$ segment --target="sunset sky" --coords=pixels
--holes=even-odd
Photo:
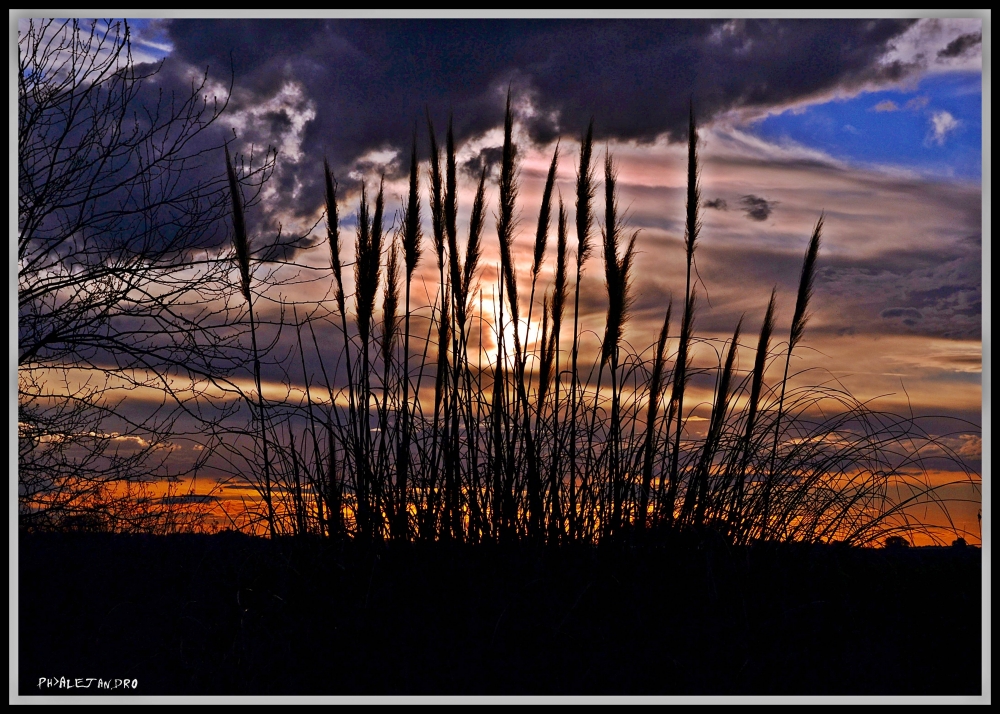
[[[425,110],[430,112],[442,144],[449,115],[454,116],[460,168],[460,210],[469,211],[476,172],[500,144],[504,95],[511,86],[522,159],[519,248],[529,253],[545,170],[560,139],[558,186],[573,219],[573,192],[580,137],[592,115],[600,154],[609,149],[619,165],[622,205],[627,207],[630,225],[640,230],[636,312],[627,334],[638,343],[681,285],[685,138],[688,97],[693,98],[700,127],[704,226],[696,259],[708,301],[699,316],[700,331],[727,333],[741,313],[758,322],[772,285],[779,287],[779,319],[790,320],[798,269],[811,228],[822,211],[826,224],[808,344],[820,352],[808,358],[869,393],[898,392],[901,377],[916,405],[971,416],[979,411],[981,331],[982,20],[745,21],[648,20],[350,20],[134,21],[136,59],[167,57],[163,73],[169,77],[207,68],[215,81],[226,82],[232,53],[236,84],[227,118],[243,143],[278,147],[277,175],[260,208],[285,226],[308,227],[321,215],[322,159],[327,156],[342,187],[341,221],[350,242],[361,178],[372,188],[385,170],[389,211],[399,209],[414,127],[423,159],[428,150]],[[326,261],[324,245],[298,256],[305,263]],[[588,272],[600,289],[597,261]],[[487,196],[495,201],[495,172]],[[496,243],[488,222],[487,246]]]
[[[372,191],[385,172],[388,217],[400,210],[414,130],[421,163],[424,235],[430,236],[426,178],[429,113],[441,144],[451,115],[459,151],[459,236],[467,235],[468,217],[480,167],[490,168],[482,290],[488,299],[495,283],[497,170],[506,92],[511,89],[520,162],[519,231],[515,244],[525,314],[532,241],[545,174],[558,140],[557,187],[573,220],[580,137],[593,117],[597,165],[609,151],[618,165],[621,203],[631,228],[639,230],[634,310],[624,336],[638,351],[653,343],[669,299],[679,305],[684,295],[683,219],[688,106],[692,101],[699,126],[703,228],[696,253],[699,298],[697,336],[724,339],[745,314],[745,370],[772,286],[778,286],[777,335],[787,336],[803,254],[816,219],[826,217],[811,317],[793,367],[814,382],[836,379],[860,399],[878,398],[875,408],[952,416],[982,425],[983,19],[856,20],[524,19],[408,20],[287,19],[253,20],[132,20],[134,59],[164,62],[157,85],[182,88],[207,68],[214,93],[226,93],[232,66],[234,87],[219,135],[236,133],[238,150],[278,148],[276,173],[251,217],[263,243],[280,221],[284,234],[307,233],[322,215],[322,164],[326,157],[340,183],[345,259],[351,260],[360,184]],[[583,327],[601,334],[606,306],[599,256],[586,266]],[[294,261],[306,266],[329,267],[322,225],[302,240]],[[332,297],[328,279],[282,289],[283,299],[314,302]],[[438,274],[428,245],[419,270],[433,296]],[[953,444],[979,471],[981,438]],[[552,240],[538,295],[549,285],[555,262]],[[596,225],[603,217],[603,175],[598,171]],[[706,346],[700,354],[705,364],[717,359]],[[713,383],[695,384],[708,399]]]

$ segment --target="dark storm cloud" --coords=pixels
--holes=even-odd
[[[290,82],[300,83],[317,113],[306,125],[302,144],[306,162],[298,171],[306,203],[320,202],[320,160],[326,154],[340,174],[367,152],[388,146],[408,150],[416,124],[421,152],[426,155],[425,110],[429,112],[441,134],[452,114],[458,143],[501,124],[505,89],[511,86],[520,122],[535,142],[546,142],[561,134],[578,135],[593,116],[596,139],[651,140],[664,133],[674,140],[684,138],[690,98],[701,121],[732,108],[764,108],[871,81],[900,79],[911,67],[879,62],[894,41],[914,20],[737,20],[328,20],[173,20],[169,26],[175,57],[198,68],[210,67],[216,76],[228,75],[231,62],[237,79],[233,109],[253,107],[272,97]],[[285,125],[272,119],[270,127],[245,128],[255,141]]]
[[[717,198],[712,200],[707,200],[703,202],[703,206],[708,209],[723,210],[723,211],[728,210],[728,206],[726,201],[721,198]]]
[[[292,128],[292,122],[287,112],[283,111],[273,111],[265,114],[263,118],[269,122],[269,129],[272,134],[279,135],[286,133]]]
[[[747,218],[757,221],[766,221],[772,212],[775,202],[753,195],[743,195],[740,201]]]
[[[938,57],[944,58],[957,57],[963,54],[968,50],[982,42],[982,34],[981,33],[972,33],[961,35],[953,40],[943,49],[938,52]]]
[[[478,180],[484,168],[489,178],[493,175],[493,170],[500,162],[502,158],[502,146],[484,148],[474,157],[466,161],[463,165],[463,169],[470,178]]]
[[[885,319],[902,318],[906,318],[912,321],[922,319],[923,317],[919,310],[912,308],[893,307],[881,311],[880,316]]]

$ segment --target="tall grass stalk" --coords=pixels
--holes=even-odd
[[[680,469],[680,442],[684,424],[683,405],[689,366],[689,354],[693,332],[694,311],[696,302],[691,282],[693,260],[701,225],[699,216],[700,202],[700,192],[697,145],[698,140],[692,101],[689,107],[687,180],[685,212],[685,235],[684,240],[686,264],[685,305],[673,385],[672,402],[677,406],[673,413],[678,417],[671,461],[670,479],[664,514],[668,523],[672,523]]]
[[[330,169],[328,162],[324,159],[325,198],[327,222],[327,234],[332,272],[335,280],[335,300],[340,317],[341,333],[344,345],[343,355],[348,381],[348,421],[351,427],[347,433],[347,438],[343,440],[345,454],[350,454],[354,457],[347,462],[360,465],[357,459],[359,439],[358,426],[361,421],[357,418],[358,406],[348,328],[348,321],[340,252],[340,238],[337,193],[338,185]],[[348,473],[356,473],[356,469],[348,469]],[[331,393],[331,404],[336,403]]]
[[[700,460],[694,473],[694,480],[689,484],[683,511],[689,515],[693,512],[694,525],[698,527],[703,526],[705,511],[707,506],[710,471],[718,450],[729,407],[730,388],[735,362],[735,358],[743,321],[742,317],[738,322],[731,340],[725,363],[718,376],[716,395]]]
[[[409,473],[411,428],[410,423],[410,371],[411,295],[413,275],[421,256],[421,238],[419,184],[416,141],[416,131],[414,133],[409,176],[409,190],[402,220],[403,228],[402,246],[405,266],[405,295],[402,388],[400,442],[396,465],[397,508],[394,521],[394,532],[397,539],[405,540],[409,537],[407,502],[407,485]]]
[[[440,284],[440,301],[438,323],[437,358],[434,387],[434,402],[431,459],[432,471],[424,489],[429,501],[423,514],[421,534],[426,538],[434,538],[440,504],[440,495],[437,484],[439,456],[443,456],[445,473],[449,468],[447,449],[447,414],[442,413],[445,404],[448,376],[448,346],[450,338],[449,308],[450,294],[445,272],[446,218],[446,196],[440,164],[440,153],[432,122],[428,113],[427,119],[431,151],[430,180],[430,206],[434,245],[437,258]]]
[[[370,214],[365,189],[363,185],[359,204],[355,270],[357,326],[361,349],[360,372],[360,389],[358,419],[358,439],[356,447],[358,509],[359,517],[359,536],[366,540],[374,536],[378,530],[381,510],[377,504],[379,496],[370,458],[372,451],[370,416],[371,385],[370,380],[370,341],[375,302],[380,278],[382,238],[383,234],[384,184],[380,183],[374,206],[374,211]]]
[[[327,531],[326,515],[328,511],[328,504],[324,509],[324,502],[328,497],[327,490],[323,487],[321,478],[322,460],[317,434],[317,423],[314,412],[310,384],[310,378],[307,371],[301,332],[301,324],[298,318],[297,309],[293,303],[293,313],[296,329],[296,336],[305,391],[309,430],[312,439],[315,476],[306,475],[310,480],[315,491],[317,504],[317,516],[320,534]]]
[[[380,493],[384,494],[384,509],[391,522],[397,512],[396,496],[397,492],[389,477],[389,461],[392,448],[391,440],[395,438],[398,421],[391,426],[389,421],[390,394],[395,392],[391,383],[394,355],[399,318],[398,314],[399,294],[398,231],[389,247],[389,254],[386,264],[386,276],[383,294],[383,325],[381,347],[381,353],[383,365],[382,386],[382,402],[379,411],[379,445],[376,475]]]
[[[564,532],[564,515],[562,501],[562,477],[560,469],[561,464],[562,442],[560,431],[560,390],[562,379],[560,368],[560,339],[567,295],[567,228],[568,216],[560,195],[559,202],[557,228],[557,258],[553,289],[552,306],[552,330],[550,339],[553,356],[554,388],[554,403],[552,411],[552,445],[554,449],[551,459],[549,482],[549,496],[551,513],[550,526],[550,539],[562,539]],[[541,406],[537,420],[541,420]]]
[[[673,374],[670,404],[666,425],[669,432],[673,416],[677,420],[672,449],[670,455],[669,478],[662,508],[662,515],[668,527],[674,523],[674,511],[679,484],[681,454],[680,449],[681,437],[684,425],[683,412],[684,393],[689,374],[690,360],[690,351],[693,335],[694,316],[696,304],[696,295],[693,291],[686,301],[679,338],[679,344]]]
[[[465,261],[460,274],[455,307],[456,321],[459,328],[459,341],[455,356],[455,369],[454,380],[456,387],[455,400],[463,408],[467,441],[469,468],[469,483],[470,535],[477,541],[484,532],[483,507],[478,496],[480,492],[479,447],[474,434],[479,421],[473,412],[473,402],[476,397],[471,370],[468,360],[468,338],[467,325],[471,300],[471,290],[476,276],[482,249],[481,239],[485,216],[485,186],[486,172],[484,167],[480,177],[471,212]],[[459,379],[464,380],[464,395],[458,395]],[[477,372],[477,379],[481,378],[481,368]],[[480,341],[482,338],[482,327],[480,327]],[[456,264],[458,263],[456,246]]]
[[[593,136],[593,120],[591,120],[581,143],[581,153],[576,185],[576,231],[577,235],[576,274],[574,297],[573,338],[571,352],[571,387],[568,442],[569,446],[568,461],[570,465],[568,505],[570,540],[581,537],[581,523],[578,511],[577,478],[576,460],[579,377],[579,316],[581,281],[584,265],[592,250],[591,235],[593,218],[592,203],[596,189],[594,183],[594,170],[591,164]]]
[[[738,530],[740,523],[739,515],[743,509],[747,469],[752,453],[752,444],[763,385],[764,372],[770,351],[770,340],[773,331],[776,295],[776,288],[772,290],[759,335],[751,381],[751,388],[747,405],[747,414],[744,432],[737,446],[738,457],[735,478],[734,493],[728,516],[728,530],[737,541],[741,540],[742,535]]]
[[[663,376],[666,359],[666,347],[672,310],[672,300],[668,306],[656,345],[653,366],[649,381],[648,401],[644,441],[642,449],[643,461],[641,489],[639,494],[640,500],[637,512],[637,525],[640,531],[645,530],[647,520],[653,477],[656,441],[658,411],[661,403],[664,383]]]
[[[763,504],[764,510],[761,526],[765,531],[761,534],[764,538],[769,531],[771,491],[776,477],[775,468],[783,409],[792,352],[803,336],[806,323],[808,319],[808,306],[813,290],[816,261],[822,232],[823,220],[821,215],[815,226],[803,262],[796,302],[785,359],[785,364],[777,413],[774,426],[774,436]]]
[[[605,333],[602,343],[601,366],[610,361],[610,371],[612,387],[610,425],[607,442],[610,449],[608,466],[612,508],[610,520],[605,520],[607,537],[613,536],[620,530],[624,497],[624,477],[622,473],[620,395],[618,389],[619,348],[624,328],[633,299],[631,292],[631,273],[638,231],[633,232],[628,239],[623,255],[619,255],[623,238],[618,208],[616,170],[609,152],[605,162],[605,197],[606,201],[605,224],[602,234],[608,308]]]
[[[515,205],[518,192],[517,179],[516,148],[513,142],[513,117],[510,92],[508,93],[505,116],[503,144],[499,185],[499,212],[496,225],[500,249],[501,268],[510,314],[514,352],[514,373],[513,378],[516,395],[514,418],[515,444],[523,446],[522,458],[526,459],[527,481],[527,520],[529,538],[536,541],[542,537],[544,520],[540,473],[536,459],[531,456],[536,453],[533,436],[530,426],[530,412],[524,379],[525,372],[520,333],[519,307],[516,275],[512,254],[512,244],[516,222]],[[512,448],[507,455],[507,480],[512,483],[515,477],[516,452]]]
[[[535,293],[538,276],[543,264],[548,240],[551,212],[551,200],[557,168],[559,147],[557,142],[544,187],[533,250],[533,257],[531,271],[531,289],[529,299],[529,307],[524,348],[525,352],[521,358],[522,364],[526,362],[527,347],[530,342],[530,334]]]
[[[264,497],[267,510],[267,521],[269,534],[273,538],[276,534],[267,434],[265,408],[261,379],[261,370],[253,310],[250,265],[251,254],[246,227],[242,195],[239,183],[228,149],[228,144],[225,148],[225,153],[233,216],[234,235],[233,239],[240,275],[240,283],[241,291],[247,303],[251,335],[254,376],[258,399],[258,416],[264,475]]]

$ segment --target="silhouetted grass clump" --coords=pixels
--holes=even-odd
[[[617,169],[609,152],[604,159],[604,220],[599,227],[607,302],[606,327],[591,365],[581,343],[580,284],[593,248],[596,187],[592,124],[582,138],[576,184],[575,277],[572,273],[567,209],[558,198],[554,284],[541,285],[540,272],[548,244],[559,150],[557,146],[547,174],[534,239],[527,306],[522,303],[514,258],[519,196],[519,154],[513,139],[514,120],[508,96],[495,209],[499,267],[487,315],[479,272],[484,240],[486,170],[478,181],[463,257],[459,239],[455,144],[450,123],[443,158],[429,118],[430,160],[426,183],[439,284],[430,309],[413,307],[413,281],[424,252],[420,218],[422,184],[414,135],[407,191],[398,228],[382,226],[385,204],[381,182],[372,210],[363,185],[358,206],[353,317],[342,277],[337,182],[325,166],[327,229],[341,354],[321,351],[308,321],[330,398],[278,405],[288,426],[283,438],[264,407],[254,342],[260,472],[246,475],[259,489],[266,509],[248,529],[373,540],[454,540],[468,542],[598,543],[661,539],[686,530],[713,531],[734,545],[768,540],[873,544],[892,534],[934,533],[934,528],[911,517],[913,505],[932,505],[947,519],[947,507],[924,467],[927,454],[962,461],[913,417],[879,412],[835,383],[795,386],[790,362],[807,326],[825,221],[820,215],[807,243],[788,341],[774,344],[777,296],[773,290],[757,338],[752,371],[739,369],[743,317],[723,348],[695,333],[699,300],[691,274],[702,234],[697,127],[692,106],[689,124],[684,249],[686,276],[678,331],[672,334],[672,303],[666,309],[658,338],[649,350],[635,351],[624,338],[632,304],[634,260],[641,235],[627,228],[618,205]],[[696,351],[708,345],[717,350],[714,396],[705,430],[695,430],[689,389]],[[237,183],[233,178],[234,222],[242,293],[250,301],[248,254]],[[783,363],[782,377],[769,384],[769,367]],[[565,317],[572,276],[573,322]],[[534,334],[536,302],[541,302],[540,334]],[[331,384],[329,374],[346,374],[346,384]],[[375,304],[384,279],[381,321]]]

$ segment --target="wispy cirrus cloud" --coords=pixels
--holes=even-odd
[[[873,106],[871,110],[878,113],[895,112],[904,110],[911,111],[918,111],[927,106],[929,102],[929,98],[925,96],[920,96],[907,101],[902,107],[891,99],[882,101]]]

